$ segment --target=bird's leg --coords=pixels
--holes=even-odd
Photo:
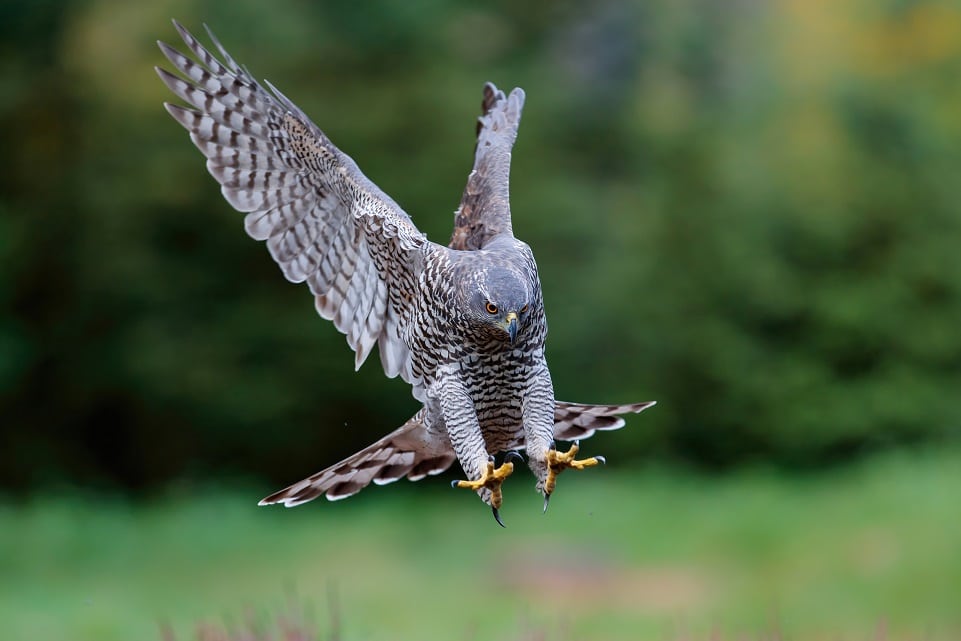
[[[501,527],[505,527],[499,516],[499,511],[503,498],[501,487],[505,479],[513,473],[514,465],[510,458],[516,457],[521,458],[516,452],[512,452],[507,455],[503,464],[495,469],[493,455],[489,458],[485,468],[482,472],[480,478],[473,480],[461,480],[453,481],[451,485],[455,488],[462,488],[476,491],[487,490],[489,494],[489,502],[495,519]]]
[[[547,464],[548,468],[543,490],[545,498],[544,508],[546,512],[550,497],[555,488],[557,476],[566,469],[582,470],[602,463],[606,463],[606,459],[602,455],[579,460],[575,458],[579,448],[579,441],[574,441],[567,453],[560,453],[552,447],[547,454]]]
[[[546,364],[542,362],[535,375],[529,380],[527,389],[522,402],[523,423],[525,435],[525,447],[530,468],[537,480],[535,489],[545,495],[545,508],[554,484],[552,480],[550,491],[545,488],[549,472],[549,455],[554,449],[555,403],[552,384]]]
[[[483,501],[491,506],[495,520],[503,527],[498,511],[502,501],[501,485],[504,479],[513,472],[513,463],[507,458],[502,466],[495,469],[493,457],[489,455],[476,414],[473,401],[459,377],[456,370],[444,376],[438,375],[438,379],[429,390],[429,403],[439,409],[455,452],[463,470],[472,480],[454,481],[451,486],[474,490]]]

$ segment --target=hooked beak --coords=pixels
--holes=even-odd
[[[509,335],[511,344],[515,341],[518,329],[518,318],[516,312],[511,312],[506,315],[505,320],[507,324],[506,328],[505,328]]]

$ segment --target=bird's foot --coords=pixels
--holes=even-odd
[[[490,457],[480,478],[472,481],[464,480],[453,481],[451,485],[455,488],[462,488],[477,491],[486,489],[490,492],[489,503],[492,509],[493,515],[498,524],[505,527],[499,516],[499,509],[503,499],[501,487],[505,479],[513,473],[514,465],[511,459],[516,457],[520,460],[520,455],[515,452],[510,452],[507,456],[504,463],[499,467],[495,469],[493,456]]]
[[[555,488],[557,475],[567,469],[581,470],[607,462],[603,456],[597,456],[579,460],[575,458],[579,448],[579,441],[574,441],[567,453],[560,453],[555,449],[550,449],[547,454],[547,476],[544,483],[543,492],[545,497],[544,504],[544,511],[547,510],[549,500]]]

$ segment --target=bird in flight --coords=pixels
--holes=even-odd
[[[220,60],[175,20],[174,24],[194,59],[159,41],[161,51],[182,76],[157,68],[160,78],[188,107],[165,103],[167,112],[188,131],[229,204],[245,215],[245,229],[252,238],[263,241],[288,280],[308,284],[318,313],[345,335],[359,368],[376,346],[386,375],[406,380],[422,407],[400,427],[350,457],[263,499],[260,504],[300,505],[322,495],[333,501],[355,494],[370,483],[385,484],[406,477],[413,481],[445,471],[457,460],[468,478],[452,484],[478,493],[501,525],[502,484],[525,452],[546,510],[559,474],[568,469],[580,470],[604,462],[601,456],[578,459],[578,440],[625,425],[620,415],[639,412],[655,404],[593,405],[557,401],[545,357],[546,317],[536,264],[530,247],[513,236],[508,194],[510,159],[526,94],[518,88],[506,95],[487,82],[477,125],[474,161],[447,247],[428,240],[403,210],[364,175],[303,112],[269,82],[260,83],[235,62],[208,28]],[[557,451],[555,441],[574,441],[567,452]],[[498,467],[494,455],[506,453]]]

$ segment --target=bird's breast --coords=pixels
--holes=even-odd
[[[525,394],[535,373],[534,358],[530,353],[520,349],[511,349],[495,354],[470,354],[461,363],[462,377],[470,394],[481,430],[490,451],[500,451],[517,440],[517,435],[523,432],[522,408]]]

